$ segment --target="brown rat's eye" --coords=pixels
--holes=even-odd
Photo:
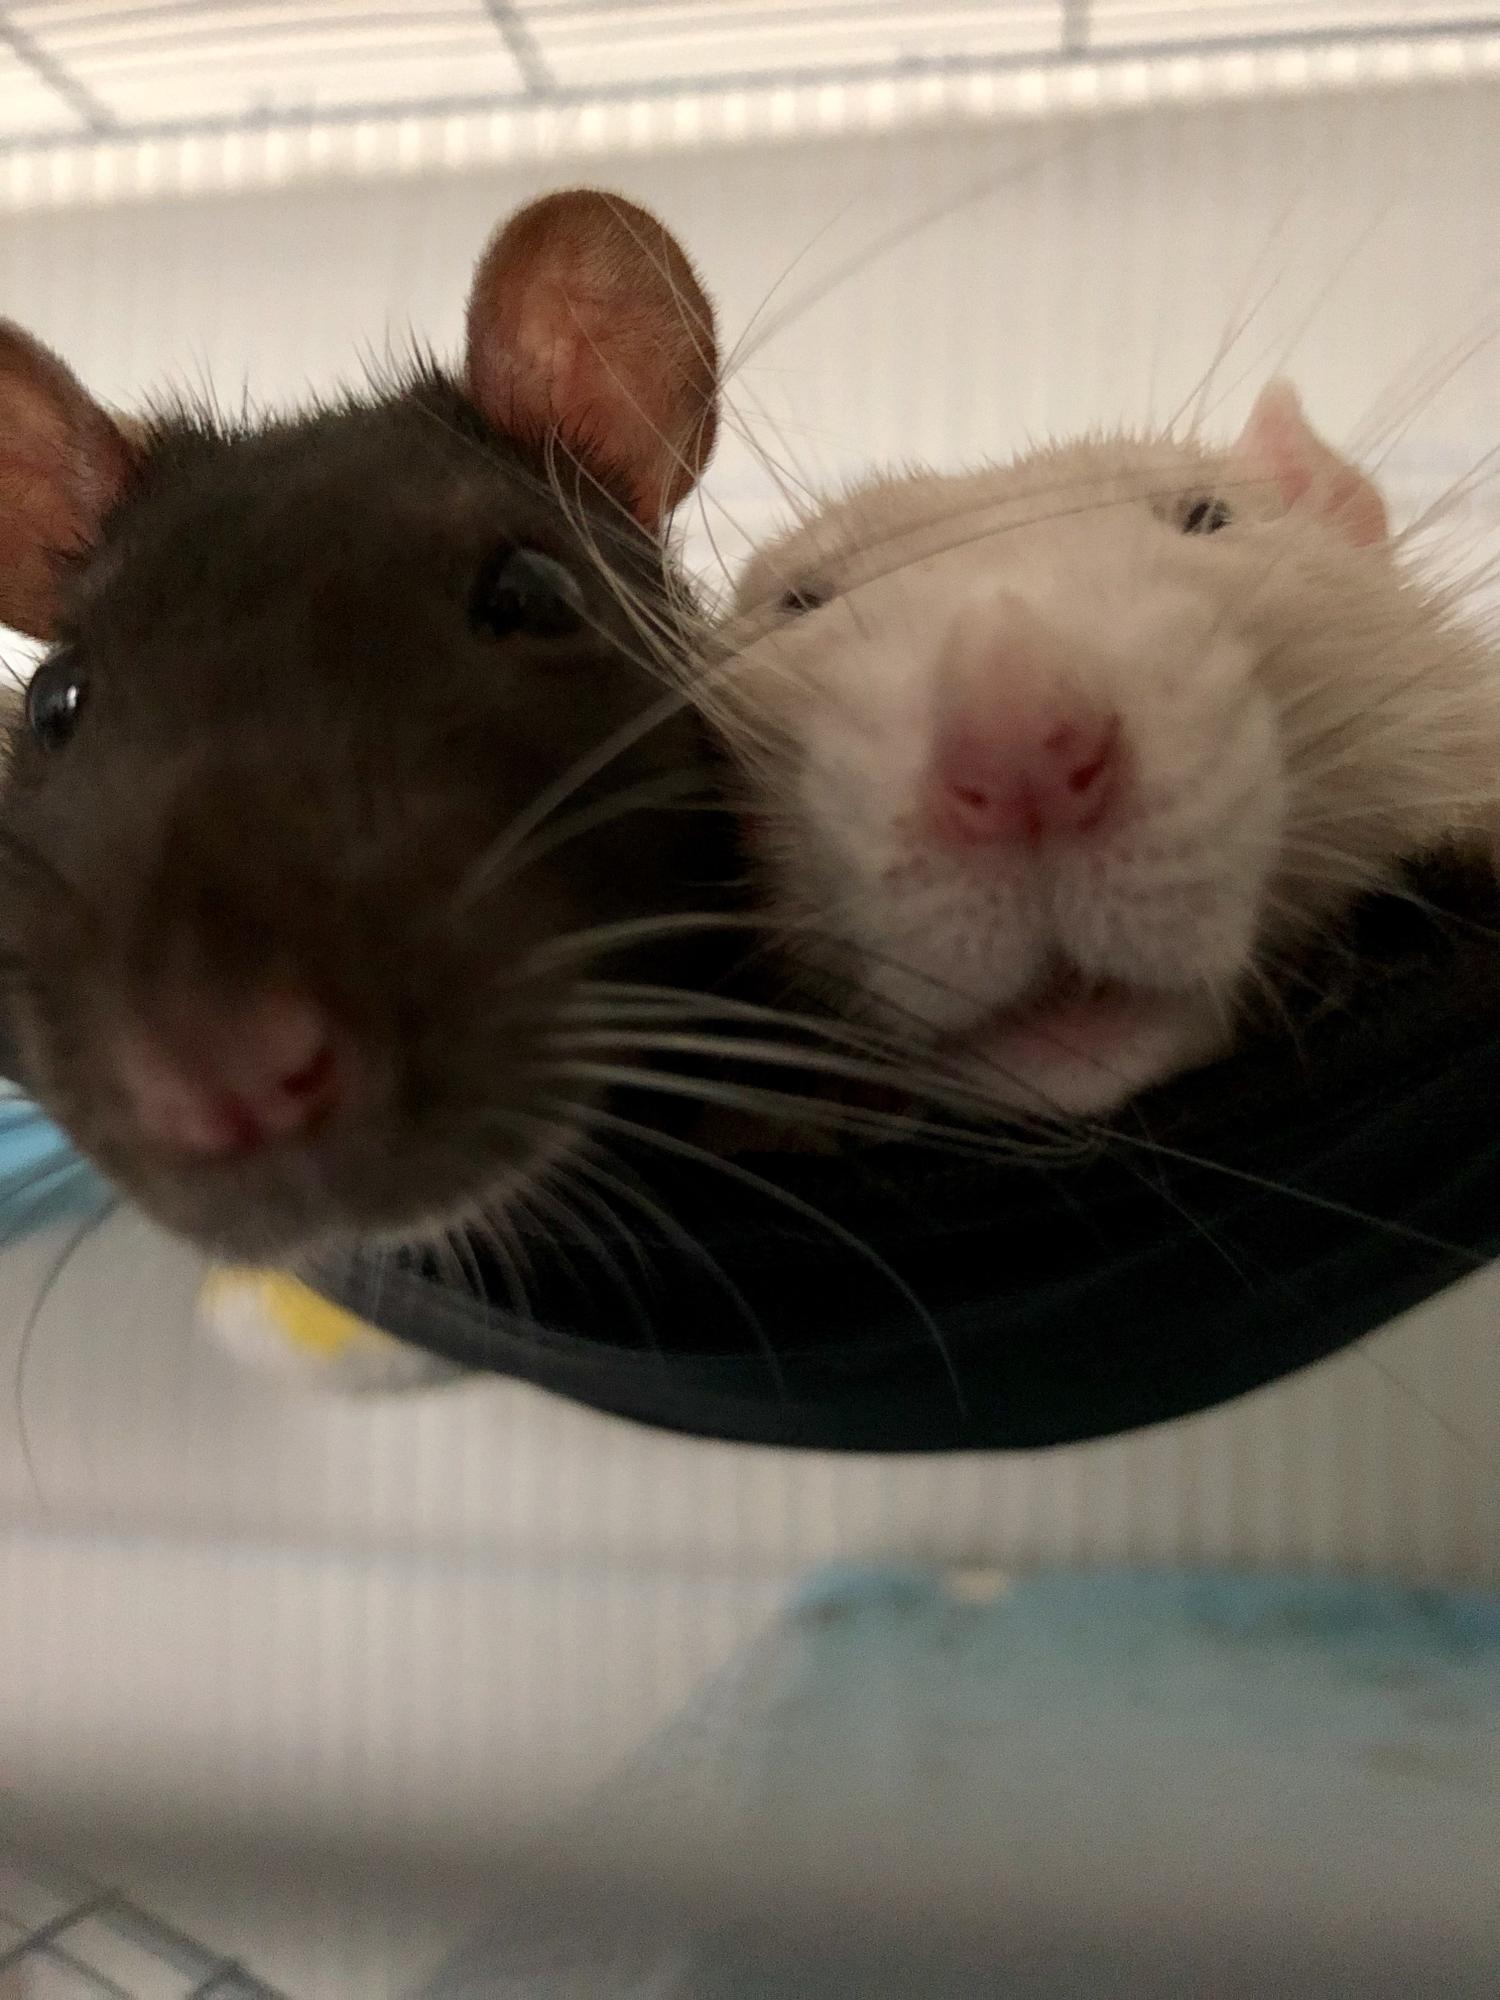
[[[564,564],[528,548],[509,548],[492,558],[481,573],[471,608],[476,623],[499,638],[518,634],[541,639],[563,637],[577,630],[583,622],[585,602],[581,586]]]
[[[1204,497],[1191,501],[1181,521],[1182,533],[1203,535],[1212,534],[1228,526],[1232,518],[1230,510],[1224,502],[1216,498]]]
[[[30,733],[42,748],[50,751],[61,748],[73,735],[88,692],[88,678],[70,654],[61,651],[39,664],[28,685],[25,700],[25,720]]]
[[[830,602],[835,592],[828,586],[815,582],[804,582],[787,589],[778,600],[777,609],[786,614],[795,615],[810,612],[820,608]]]

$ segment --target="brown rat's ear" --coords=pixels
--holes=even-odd
[[[1389,526],[1384,500],[1371,480],[1323,442],[1309,426],[1296,391],[1289,383],[1277,380],[1268,385],[1258,397],[1236,447],[1238,453],[1268,469],[1287,509],[1306,503],[1357,547],[1376,544],[1389,538]]]
[[[129,478],[133,463],[132,445],[60,360],[16,326],[0,320],[0,621],[35,638],[50,638],[55,627],[59,574],[67,558],[89,547]]]
[[[494,238],[477,266],[467,309],[467,370],[469,393],[494,428],[530,442],[558,441],[590,471],[621,486],[637,519],[653,530],[695,484],[711,454],[716,430],[717,357],[713,311],[684,252],[660,220],[624,199],[587,189],[550,195],[522,209]]]

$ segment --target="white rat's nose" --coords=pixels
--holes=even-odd
[[[1018,719],[1006,730],[988,730],[961,723],[947,727],[935,747],[925,816],[931,834],[946,845],[1002,843],[1036,846],[1051,838],[1085,835],[1101,825],[1116,791],[1119,738],[1118,719],[1054,711]]]
[[[1088,835],[1102,823],[1120,791],[1124,756],[1119,715],[1079,694],[1064,670],[1061,642],[1021,600],[1007,594],[960,621],[949,637],[921,813],[929,836],[947,846],[1007,843],[1034,847],[1048,840]]]

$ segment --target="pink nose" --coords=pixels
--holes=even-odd
[[[175,1151],[207,1158],[249,1153],[276,1142],[304,1137],[339,1107],[350,1084],[350,1052],[316,1003],[298,993],[265,992],[230,1008],[195,1001],[190,1013],[184,1009],[170,1045],[151,1031],[133,1031],[119,1039],[115,1052],[117,1075],[142,1136]]]
[[[932,835],[947,845],[1010,844],[1034,846],[1050,838],[1086,834],[1101,823],[1117,791],[1122,758],[1118,717],[1081,712],[1046,712],[1032,719],[997,714],[981,723],[960,716],[943,726],[936,745],[928,784],[927,817]]]

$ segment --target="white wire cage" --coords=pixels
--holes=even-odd
[[[869,129],[938,117],[1043,116],[1165,97],[1240,96],[1489,72],[1500,60],[1500,29],[1490,12],[1432,0],[1406,7],[1389,0],[1253,0],[1231,7],[1192,0],[953,0],[937,8],[904,0],[653,0],[472,0],[463,5],[362,0],[310,7],[274,0],[231,5],[95,4],[95,0],[21,0],[0,10],[0,202],[25,207],[350,173],[407,173],[520,157],[543,158]]]
[[[497,216],[546,184],[597,177],[657,206],[700,260],[733,341],[796,260],[808,297],[738,378],[737,415],[819,483],[908,452],[953,465],[1039,429],[1162,411],[1193,383],[1274,246],[1284,282],[1225,384],[1226,420],[1256,367],[1292,355],[1319,420],[1351,440],[1406,380],[1444,376],[1384,468],[1406,510],[1455,478],[1491,444],[1500,380],[1484,336],[1500,287],[1493,241],[1500,32],[1479,10],[1385,6],[640,5],[112,7],[62,3],[0,8],[0,309],[34,326],[112,398],[205,375],[282,402],[348,375],[359,340],[455,332],[468,260]],[[22,1372],[0,1451],[0,1770],[22,1820],[131,1916],[159,1910],[214,1974],[236,1959],[297,2000],[402,1992],[445,1941],[422,1896],[397,1894],[414,1849],[469,1852],[587,1788],[761,1630],[808,1563],[899,1557],[1017,1569],[1110,1562],[1348,1568],[1446,1584],[1494,1584],[1498,1569],[1496,1288],[1485,1278],[1382,1337],[1376,1368],[1354,1355],[1227,1412],[1071,1454],[944,1464],[783,1458],[652,1437],[498,1384],[366,1408],[276,1392],[191,1343],[194,1263],[125,1219],[69,1266],[20,1360],[20,1338],[56,1247],[46,1241],[0,1259],[0,1371]],[[728,436],[713,487],[713,542],[756,534],[778,504],[755,453]],[[306,1856],[326,1842],[338,1865],[191,1872],[234,1835]],[[401,1823],[409,1846],[359,1883],[356,1857]],[[1473,529],[1495,535],[1481,492]]]
[[[646,0],[472,0],[466,5],[359,0],[317,7],[253,0],[232,5],[110,4],[96,0],[14,0],[0,14],[0,136],[9,147],[80,135],[158,138],[216,129],[606,101],[611,98],[906,80],[1093,62],[1167,62],[1179,57],[1356,47],[1364,42],[1447,43],[1493,31],[1494,17],[1483,8],[1373,0],[1310,4],[1279,0],[1204,6],[1193,0],[1030,0],[952,0],[938,7],[904,0],[719,0]]]

